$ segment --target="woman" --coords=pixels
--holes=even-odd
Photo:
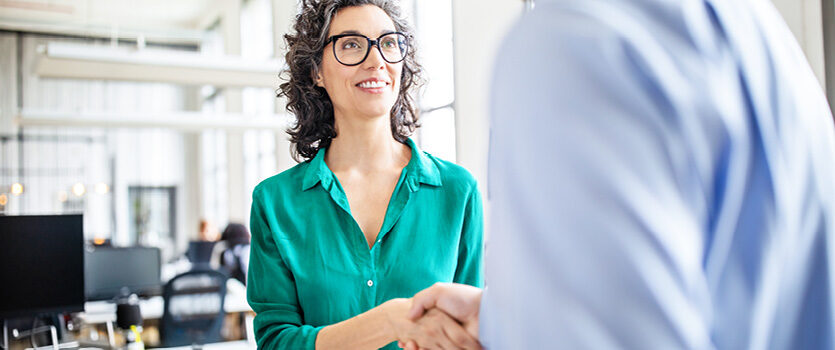
[[[248,301],[256,313],[255,327],[259,348],[357,349],[396,348],[395,340],[417,340],[419,344],[450,349],[477,347],[477,342],[443,312],[434,312],[413,323],[406,318],[411,296],[436,282],[455,282],[481,286],[482,213],[480,197],[473,177],[464,169],[420,151],[407,136],[418,125],[409,92],[416,86],[420,72],[406,26],[394,2],[384,0],[302,1],[302,10],[294,26],[295,33],[286,36],[289,81],[281,85],[280,95],[287,96],[287,109],[297,117],[296,126],[289,131],[297,160],[307,161],[262,182],[254,190],[251,217],[252,241],[248,280]]]

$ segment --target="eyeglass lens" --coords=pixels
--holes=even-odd
[[[353,65],[358,64],[364,60],[369,52],[369,42],[366,37],[359,35],[349,35],[338,38],[334,43],[334,52],[338,61],[347,65]],[[390,63],[396,63],[401,61],[405,56],[407,49],[407,43],[406,38],[403,34],[397,33],[390,33],[379,38],[379,46],[380,52],[385,60]]]

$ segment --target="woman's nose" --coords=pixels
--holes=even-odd
[[[364,67],[370,69],[378,69],[384,67],[386,62],[383,58],[378,47],[375,45],[371,47],[369,54],[364,63]]]

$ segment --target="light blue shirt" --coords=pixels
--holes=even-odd
[[[823,93],[795,39],[770,2],[765,0],[537,0],[535,9],[525,15],[506,37],[497,59],[493,85],[489,172],[490,228],[486,250],[486,289],[481,308],[481,340],[490,349],[833,349],[835,307],[835,234],[835,170],[835,139],[832,118]]]

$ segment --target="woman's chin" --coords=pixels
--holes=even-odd
[[[389,117],[392,106],[384,107],[386,106],[381,106],[377,107],[367,108],[360,110],[360,114],[369,118],[375,119],[378,118],[383,118],[383,117],[387,118]]]

